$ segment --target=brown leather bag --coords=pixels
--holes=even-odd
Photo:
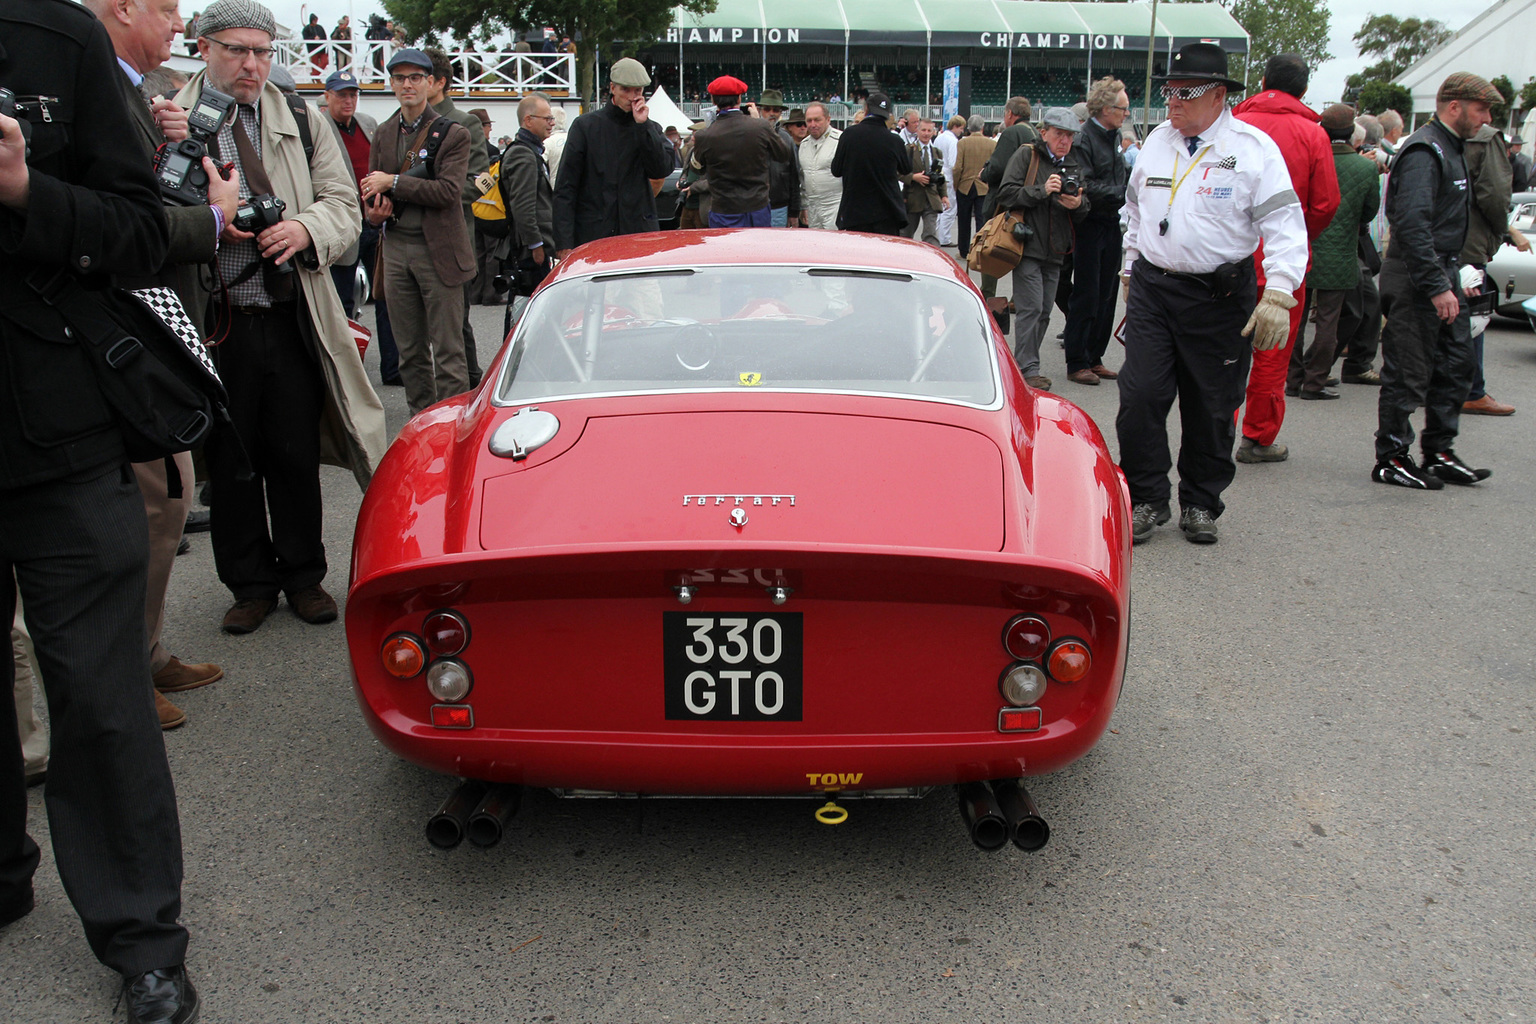
[[[1009,275],[1022,259],[1023,241],[1014,235],[1014,226],[1023,224],[1025,212],[1018,210],[1003,210],[986,222],[975,237],[968,258],[968,268],[997,279]],[[1026,184],[1032,183],[1039,165],[1039,151],[1032,146],[1030,162],[1025,179]]]

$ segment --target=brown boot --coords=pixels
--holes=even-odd
[[[183,664],[174,655],[167,664],[153,676],[155,688],[162,693],[179,692],[199,687],[217,681],[223,677],[223,672],[220,666],[210,663]]]
[[[156,708],[162,730],[171,730],[184,725],[187,720],[185,713],[174,705],[156,689],[155,694]]]
[[[238,635],[248,634],[255,631],[276,607],[276,599],[260,598],[240,600],[227,611],[222,623],[222,628],[225,632]]]
[[[288,603],[296,616],[307,623],[314,624],[323,624],[335,621],[338,615],[338,610],[335,601],[320,585],[316,584],[287,594]]]

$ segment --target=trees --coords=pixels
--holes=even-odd
[[[1313,70],[1332,57],[1327,48],[1330,16],[1326,3],[1321,0],[1221,0],[1228,11],[1250,34],[1250,47],[1244,67],[1244,79],[1250,91],[1256,89],[1268,58],[1281,53],[1298,53]]]
[[[594,99],[596,50],[601,45],[606,59],[626,43],[651,42],[671,24],[675,6],[694,14],[708,14],[716,8],[715,0],[609,0],[384,0],[384,8],[412,39],[447,31],[463,39],[485,39],[502,29],[524,30],[548,26],[576,42],[578,92],[586,102]]]
[[[1388,15],[1370,15],[1352,39],[1361,56],[1374,56],[1381,58],[1359,75],[1361,83],[1373,81],[1389,82],[1416,61],[1455,34],[1438,20],[1412,18],[1402,19]]]
[[[1400,85],[1379,81],[1372,81],[1363,85],[1359,90],[1357,98],[1358,108],[1361,112],[1377,115],[1388,109],[1395,110],[1407,117],[1412,111],[1412,98],[1408,89]]]

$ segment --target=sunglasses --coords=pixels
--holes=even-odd
[[[1163,84],[1160,88],[1160,93],[1163,99],[1178,99],[1182,101],[1187,101],[1196,99],[1219,86],[1221,83],[1210,82],[1196,86],[1185,86],[1177,87]]]

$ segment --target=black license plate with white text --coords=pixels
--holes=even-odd
[[[665,716],[667,720],[802,721],[803,712],[803,636],[802,613],[698,613],[686,612],[663,612]]]

